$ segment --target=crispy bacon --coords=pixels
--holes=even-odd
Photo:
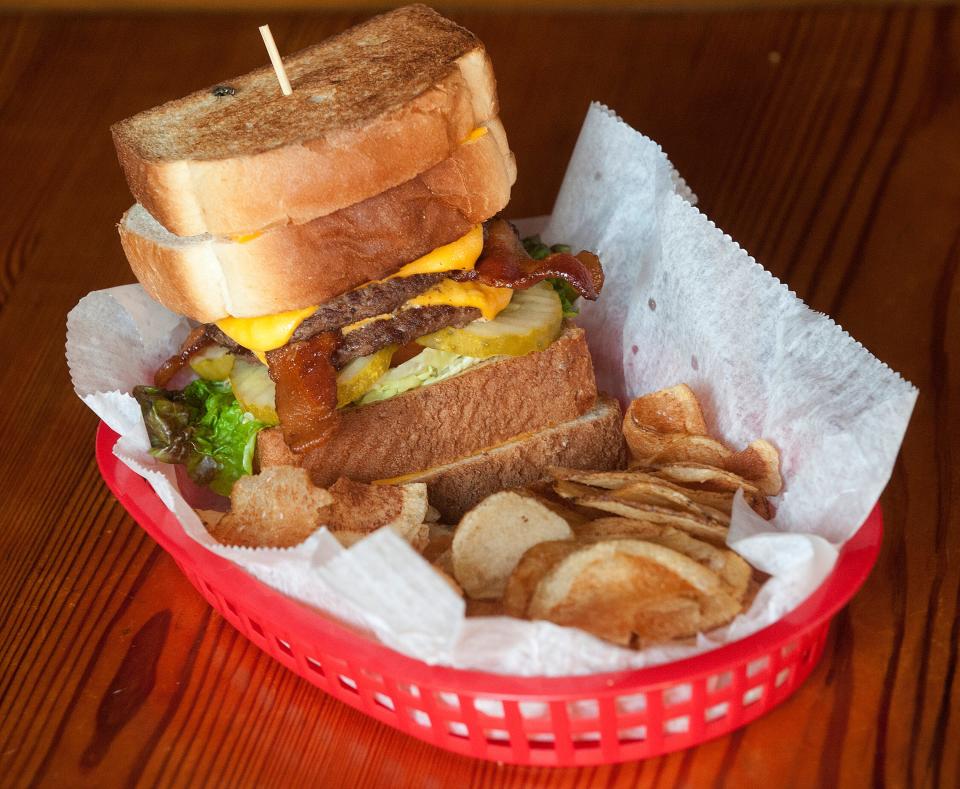
[[[159,387],[165,387],[188,362],[194,355],[215,342],[207,330],[207,325],[202,325],[193,329],[188,335],[177,354],[170,357],[156,372],[154,376],[154,384]]]
[[[487,285],[523,290],[547,278],[560,278],[566,280],[584,299],[595,300],[603,284],[603,273],[598,258],[590,252],[581,252],[576,256],[566,253],[555,253],[540,261],[530,258],[512,225],[504,219],[496,218],[486,224],[487,233],[481,257],[475,267],[477,281]]]
[[[269,373],[276,386],[276,408],[285,442],[297,454],[323,445],[338,427],[336,371],[332,359],[340,341],[340,332],[322,332],[307,339],[291,343],[267,353]]]

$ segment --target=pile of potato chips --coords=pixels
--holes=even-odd
[[[616,644],[636,647],[696,635],[727,623],[748,605],[758,582],[751,567],[725,544],[735,492],[741,488],[749,505],[765,519],[772,515],[767,496],[780,492],[779,454],[770,443],[759,439],[737,453],[707,435],[701,408],[690,388],[682,385],[636,399],[627,410],[623,429],[633,460],[628,470],[598,472],[553,468],[549,480],[521,491],[501,492],[487,498],[464,516],[453,535],[449,555],[441,554],[435,562],[453,575],[472,602],[472,613],[500,613],[577,627]]]
[[[297,545],[323,525],[346,547],[380,528],[391,528],[423,556],[468,603],[468,615],[507,615],[577,627],[616,644],[635,647],[692,636],[728,623],[749,604],[759,581],[751,567],[725,545],[735,493],[742,489],[746,502],[764,519],[773,514],[767,497],[780,493],[779,453],[769,442],[759,439],[737,453],[708,436],[700,404],[685,384],[634,399],[627,410],[622,429],[633,460],[625,471],[598,471],[552,468],[548,478],[525,489],[495,492],[468,511],[455,528],[438,524],[439,513],[429,505],[425,484],[371,485],[340,479],[328,489],[314,487],[305,470],[289,466],[272,467],[235,483],[229,513],[200,512],[208,531],[223,545],[282,548]]]

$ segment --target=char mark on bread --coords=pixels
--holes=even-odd
[[[345,335],[333,358],[334,366],[339,370],[353,359],[371,354],[389,345],[402,345],[423,336],[447,327],[459,328],[481,317],[480,309],[472,307],[456,307],[448,305],[435,305],[402,310],[392,317],[374,321]]]

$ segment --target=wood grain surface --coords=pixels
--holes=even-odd
[[[814,307],[830,313],[875,354],[921,387],[921,398],[884,501],[888,529],[880,563],[858,598],[837,617],[822,663],[798,694],[766,717],[729,737],[657,760],[581,771],[516,768],[462,759],[395,732],[332,700],[260,653],[208,608],[167,557],[120,508],[100,481],[92,452],[96,419],[73,395],[63,357],[65,314],[86,291],[132,281],[113,225],[131,201],[113,153],[107,125],[128,114],[263,63],[256,27],[262,16],[0,16],[0,372],[0,785],[413,786],[956,786],[960,781],[960,686],[956,674],[960,633],[960,464],[960,18],[954,8],[907,7],[641,16],[456,13],[485,40],[496,64],[504,121],[521,170],[511,210],[516,216],[548,212],[589,100],[601,99],[662,144],[700,197],[703,209]],[[282,51],[304,45],[352,24],[360,14],[274,16],[269,20]]]

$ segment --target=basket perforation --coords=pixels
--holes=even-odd
[[[104,479],[125,508],[168,553],[193,586],[233,626],[270,656],[338,699],[413,736],[461,754],[499,761],[541,765],[587,765],[642,758],[683,748],[730,731],[758,717],[790,695],[817,665],[825,644],[830,619],[859,588],[878,555],[883,521],[878,507],[842,550],[834,570],[821,587],[787,618],[743,640],[702,655],[665,666],[581,677],[519,678],[428,665],[399,654],[312,609],[290,600],[189,538],[146,482],[112,455],[117,436],[102,424],[97,438],[97,457]]]

